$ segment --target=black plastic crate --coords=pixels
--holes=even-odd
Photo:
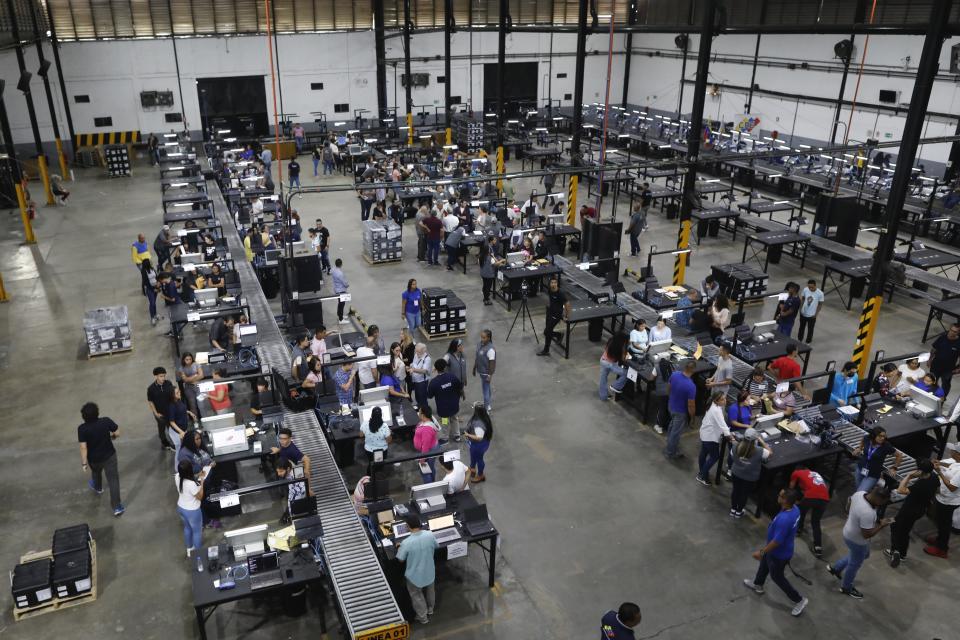
[[[54,532],[52,546],[52,552],[54,556],[65,553],[75,552],[81,550],[86,551],[89,555],[90,530],[88,524],[80,524],[74,526],[58,529]]]
[[[20,609],[34,606],[48,602],[53,598],[53,592],[51,588],[51,567],[52,563],[50,557],[17,565],[14,569],[12,580],[12,592],[15,608]]]
[[[451,290],[443,288],[426,288],[422,291],[424,299],[424,306],[429,309],[441,308],[446,306],[448,298],[453,294]]]
[[[52,572],[52,585],[54,592],[58,598],[62,598],[74,596],[89,592],[92,588],[91,563],[89,549],[55,555]]]

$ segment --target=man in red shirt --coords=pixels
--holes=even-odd
[[[580,210],[580,217],[581,229],[584,225],[584,219],[589,217],[592,221],[596,222],[598,219],[597,213],[595,208],[583,205]]]
[[[437,216],[436,209],[432,209],[429,216],[425,218],[419,223],[426,233],[427,241],[427,249],[426,256],[428,264],[433,265],[439,265],[439,254],[443,224]]]
[[[786,355],[774,360],[768,368],[775,371],[777,376],[778,381],[790,380],[801,376],[801,365],[797,353],[797,347],[795,343],[791,343],[786,346]]]
[[[814,555],[819,558],[822,556],[822,539],[820,522],[830,499],[829,487],[820,474],[800,465],[791,475],[789,488],[799,488],[803,494],[803,498],[799,505],[801,515],[798,525],[798,534],[803,533],[805,516],[809,510],[811,514],[811,525],[813,533]]]

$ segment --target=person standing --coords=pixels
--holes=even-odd
[[[421,407],[427,404],[428,381],[432,368],[432,360],[424,343],[417,343],[415,346],[414,356],[410,364],[407,368],[413,388],[416,407]]]
[[[159,164],[159,141],[155,134],[151,133],[147,141],[148,154],[150,163],[151,166]]]
[[[718,358],[713,375],[706,380],[705,385],[712,393],[722,393],[726,395],[733,380],[733,363],[730,352],[730,347],[728,343],[722,342],[718,349]]]
[[[548,299],[544,332],[545,343],[543,349],[536,354],[540,356],[546,356],[550,354],[550,345],[552,340],[556,340],[558,343],[562,341],[563,333],[554,330],[557,324],[562,320],[569,317],[571,307],[567,296],[559,288],[559,282],[557,278],[551,278],[548,287]]]
[[[712,393],[710,405],[701,423],[700,430],[700,436],[701,446],[698,461],[698,473],[695,479],[706,487],[712,484],[709,478],[710,471],[720,457],[720,443],[723,438],[732,439],[730,430],[726,423],[724,407],[726,403],[726,391],[713,391]]]
[[[784,335],[790,337],[796,316],[801,306],[801,302],[798,296],[798,286],[792,282],[787,284],[787,297],[779,302],[775,317],[778,327],[779,332]]]
[[[460,338],[453,338],[450,343],[447,351],[441,358],[447,362],[447,370],[457,378],[461,385],[461,399],[465,399],[465,388],[467,383],[466,368],[466,360],[464,354],[464,341]]]
[[[427,236],[427,231],[422,223],[430,214],[426,206],[420,206],[415,215],[414,221],[417,238],[417,261],[422,262],[426,261]]]
[[[263,147],[260,155],[260,159],[263,164],[265,176],[272,178],[271,172],[272,168],[272,153],[269,147]]]
[[[325,270],[328,275],[331,274],[331,268],[329,258],[330,236],[330,232],[325,226],[320,218],[316,218],[315,228],[319,238],[319,252],[321,263],[321,271]]]
[[[663,451],[664,456],[671,460],[685,457],[679,450],[680,437],[696,414],[696,386],[692,379],[697,363],[691,359],[684,362],[682,370],[674,372],[669,379],[668,390],[668,408],[671,416],[668,428],[666,447]]]
[[[933,462],[935,472],[941,482],[936,498],[935,520],[937,525],[937,534],[927,538],[928,545],[923,549],[926,554],[945,559],[948,557],[948,551],[954,513],[960,504],[960,443],[947,443],[946,449],[949,459],[937,460]]]
[[[600,359],[601,368],[598,386],[600,399],[604,401],[608,399],[611,394],[619,394],[623,389],[627,381],[626,361],[629,357],[627,350],[629,337],[621,332],[616,332],[607,342],[603,353]],[[616,379],[612,384],[608,384],[609,376],[612,373],[616,375]]]
[[[318,177],[318,171],[319,165],[323,158],[323,154],[325,153],[326,149],[325,145],[320,144],[315,146],[312,152],[312,158],[314,173],[314,177]],[[324,167],[324,175],[326,175],[326,164]]]
[[[865,434],[860,444],[853,453],[857,460],[857,474],[856,479],[858,491],[868,492],[877,484],[885,471],[884,464],[887,457],[891,454],[895,456],[895,461],[890,470],[894,475],[902,460],[902,453],[894,448],[888,440],[886,431],[883,427],[875,426]]]
[[[744,585],[759,595],[764,593],[763,586],[769,574],[777,585],[795,605],[790,612],[795,617],[801,614],[809,602],[807,597],[801,596],[785,577],[784,570],[794,553],[794,543],[800,517],[800,511],[796,504],[798,497],[794,489],[784,489],[779,492],[778,503],[781,509],[768,526],[765,546],[751,555],[760,562],[756,575],[753,579],[744,579]]]
[[[441,236],[443,229],[443,224],[436,214],[436,210],[431,210],[428,216],[421,221],[419,225],[426,234],[427,249],[426,260],[429,265],[439,266],[439,255]]]
[[[627,230],[630,241],[630,255],[635,257],[640,255],[641,248],[639,240],[640,234],[646,226],[646,219],[645,212],[641,207],[639,201],[634,207]]]
[[[153,267],[149,258],[144,258],[139,265],[141,273],[141,285],[143,293],[148,298],[148,311],[150,315],[152,327],[157,324],[158,318],[156,304],[159,284],[158,275],[156,271]]]
[[[474,403],[474,412],[469,421],[464,435],[468,440],[468,447],[470,459],[471,482],[485,482],[485,456],[493,436],[492,422],[488,413],[482,403]]]
[[[650,184],[645,182],[642,186],[640,196],[641,212],[646,219],[646,217],[653,200]]]
[[[827,564],[827,571],[841,581],[841,592],[855,599],[863,599],[863,594],[855,588],[854,583],[857,573],[870,554],[870,545],[869,540],[892,522],[893,518],[882,519],[878,524],[876,509],[888,502],[889,494],[883,489],[875,485],[868,493],[858,491],[851,496],[848,516],[843,529],[843,537],[848,549],[848,554],[834,564]]]
[[[482,280],[483,304],[488,306],[493,303],[490,299],[498,268],[505,264],[505,260],[498,255],[499,243],[499,238],[495,235],[489,237],[480,247],[478,259],[480,267],[480,275]]]
[[[492,395],[493,391],[492,380],[496,367],[496,351],[492,341],[492,331],[484,328],[480,333],[480,341],[477,347],[472,372],[473,376],[480,376],[483,402],[488,412],[492,411]]]
[[[459,412],[459,402],[462,395],[462,385],[455,375],[447,370],[447,361],[441,357],[434,364],[436,374],[428,384],[427,393],[428,398],[435,398],[436,413],[440,420],[441,427],[447,427],[447,439],[459,442],[461,438],[459,420],[457,416]]]
[[[776,378],[778,382],[801,377],[802,367],[797,354],[798,350],[797,345],[791,342],[785,346],[785,355],[776,359],[768,366],[768,370],[775,372]]]
[[[204,488],[202,482],[204,472],[200,471],[199,478],[194,474],[192,465],[189,460],[180,460],[177,466],[177,473],[175,480],[178,491],[177,511],[183,524],[184,539],[187,558],[202,547],[202,533],[203,525],[202,502],[204,495]]]
[[[343,263],[342,259],[338,258],[334,262],[335,266],[331,273],[333,285],[334,294],[340,296],[337,307],[337,315],[339,324],[346,324],[350,321],[344,318],[344,312],[345,302],[342,296],[347,293],[349,288],[349,283],[342,269]]]
[[[642,617],[639,606],[631,602],[623,602],[616,612],[612,610],[604,614],[601,620],[601,640],[635,640],[634,628],[639,626]]]
[[[174,386],[173,391],[173,396],[169,404],[167,413],[168,423],[168,427],[167,436],[169,441],[173,443],[176,452],[175,459],[176,459],[184,435],[190,427],[191,421],[194,423],[198,422],[197,415],[189,411],[184,401],[179,387]]]
[[[333,175],[335,168],[335,161],[339,151],[334,141],[331,140],[323,146],[322,155],[323,165],[323,175]]]
[[[799,322],[798,339],[809,344],[812,342],[815,324],[824,300],[824,295],[822,290],[818,289],[816,280],[810,279],[801,296],[801,305],[799,313]],[[806,330],[806,339],[804,336]]]
[[[145,237],[142,233],[137,235],[137,239],[131,246],[131,256],[133,264],[139,268],[143,261],[151,259],[150,249],[145,240]]]
[[[811,525],[813,536],[813,553],[818,558],[822,557],[822,541],[821,520],[830,500],[829,488],[821,475],[813,470],[801,466],[791,473],[789,487],[793,489],[799,489],[802,494],[802,499],[799,504],[800,516],[797,532],[803,534],[805,517],[809,511],[811,518]]]
[[[305,132],[301,124],[297,123],[292,130],[294,137],[297,153],[297,155],[301,153],[304,145],[305,139]]]
[[[98,405],[92,402],[86,402],[81,409],[82,424],[77,427],[82,471],[89,470],[91,475],[88,485],[92,491],[99,495],[103,493],[102,478],[105,473],[107,481],[114,516],[119,517],[126,511],[121,501],[117,457],[113,442],[119,435],[119,427],[114,421],[106,417],[100,418]]]
[[[433,419],[433,413],[428,404],[424,403],[418,407],[418,423],[414,430],[413,443],[414,449],[423,454],[429,455],[438,452],[440,428]],[[417,461],[422,464],[426,462],[427,472],[422,465],[420,468],[423,483],[430,483],[434,481],[435,477],[436,457],[431,457]]]
[[[435,601],[435,574],[434,555],[439,546],[433,533],[422,530],[419,515],[411,514],[406,517],[406,522],[411,534],[400,542],[396,558],[405,564],[405,576],[406,584],[416,616],[416,621],[421,624],[427,624],[434,611]]]
[[[170,403],[173,397],[173,384],[165,378],[167,373],[164,367],[154,367],[153,372],[154,380],[147,388],[147,401],[156,422],[161,448],[174,451],[176,450],[167,438],[168,420],[167,416]]]
[[[884,550],[884,554],[889,558],[890,566],[896,568],[902,560],[906,559],[910,541],[910,533],[915,523],[925,515],[930,504],[939,491],[940,481],[931,460],[926,458],[917,459],[917,469],[903,478],[896,490],[901,495],[906,496],[891,526],[891,547]]]
[[[762,469],[762,463],[773,453],[770,448],[759,436],[758,432],[752,428],[747,428],[743,434],[743,438],[733,451],[730,472],[732,483],[730,516],[736,518],[742,517],[745,506],[759,479]]]
[[[949,395],[953,375],[960,372],[958,361],[960,357],[960,323],[953,323],[947,331],[939,336],[932,344],[929,363],[930,372],[934,374],[939,381],[945,396]],[[917,379],[922,379],[922,373]]]
[[[408,280],[407,289],[402,294],[402,317],[406,321],[409,331],[413,334],[417,328],[421,326],[422,322],[421,317],[421,311],[422,291],[418,288],[416,279],[412,278]]]
[[[300,166],[295,156],[291,160],[288,165],[289,185],[291,190],[293,190],[295,185],[298,192],[301,188],[300,179]],[[302,199],[302,193],[298,195]]]

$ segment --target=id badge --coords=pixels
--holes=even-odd
[[[868,475],[868,470],[867,468],[863,468],[862,470],[861,468],[861,475],[865,477]]]
[[[418,299],[414,299],[413,302],[415,307],[418,307],[419,305],[419,301]]]
[[[443,426],[447,426],[449,423],[449,418],[445,417],[442,417],[441,419],[441,423]]]

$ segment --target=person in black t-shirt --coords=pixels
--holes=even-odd
[[[231,339],[233,335],[233,327],[236,320],[232,315],[227,317],[217,318],[211,326],[209,333],[209,340],[212,347],[216,349],[226,350],[230,350],[231,346]]]
[[[960,361],[960,324],[953,323],[947,331],[936,339],[932,345],[930,356],[930,371],[936,375],[944,392],[944,398],[949,394],[953,375],[958,371],[958,361]]]
[[[633,603],[627,602],[621,604],[617,611],[609,611],[601,618],[601,640],[633,640],[635,636],[634,630],[640,623],[642,618],[639,606]]]
[[[545,356],[550,354],[549,348],[552,340],[562,341],[563,333],[554,331],[556,326],[564,317],[568,317],[570,312],[570,304],[565,294],[559,290],[559,282],[556,278],[552,278],[549,283],[548,292],[548,304],[546,312],[546,322],[544,331],[545,341],[544,347],[542,351],[537,352],[537,355]]]
[[[310,457],[302,453],[293,441],[292,431],[289,428],[283,427],[279,429],[278,435],[279,447],[271,447],[271,453],[278,455],[279,460],[289,460],[294,464],[302,464],[305,477],[310,478]]]
[[[300,180],[300,166],[296,158],[293,158],[288,165],[288,170],[290,189],[293,190],[295,184],[298,190],[301,189]]]
[[[930,459],[922,458],[917,461],[917,469],[906,476],[901,482],[896,491],[906,497],[891,527],[891,545],[889,549],[885,549],[884,553],[889,559],[891,567],[897,567],[902,559],[906,558],[909,545],[910,532],[916,521],[924,516],[932,500],[939,490],[940,481],[937,475],[933,473],[933,465]]]
[[[121,502],[117,459],[113,441],[119,434],[118,425],[108,417],[99,417],[99,407],[94,403],[88,402],[80,409],[83,423],[77,427],[82,470],[90,469],[91,477],[87,484],[96,494],[102,494],[102,476],[106,475],[114,515],[119,517],[125,510]]]
[[[168,422],[167,416],[169,405],[173,397],[173,384],[166,379],[166,370],[162,367],[154,367],[153,372],[155,380],[147,388],[147,401],[156,421],[161,448],[175,452],[173,445],[169,442],[166,434]]]

